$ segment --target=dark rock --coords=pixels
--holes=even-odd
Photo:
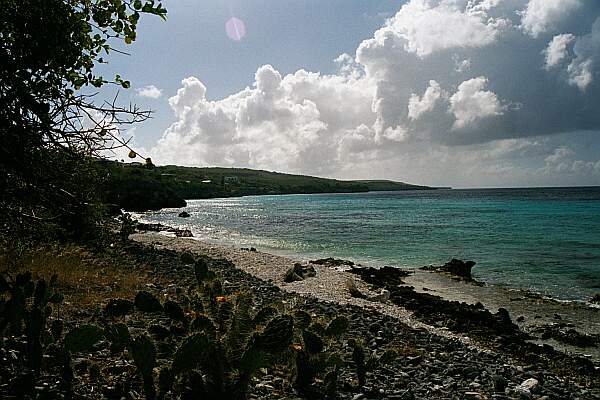
[[[316,272],[313,266],[309,265],[305,266],[299,263],[295,263],[293,267],[288,270],[284,275],[284,281],[288,283],[296,281],[300,281],[306,278],[314,277],[316,276]]]
[[[352,298],[365,298],[366,296],[357,288],[355,282],[350,279],[349,278],[346,282],[346,286]]]
[[[330,267],[348,266],[351,267],[355,265],[354,262],[347,260],[337,259],[330,257],[329,258],[313,260],[309,261],[309,263],[313,264],[322,265]]]
[[[253,252],[257,252],[257,249],[253,247],[250,247],[249,251]]]
[[[599,293],[595,295],[590,299],[590,302],[596,304],[600,304],[600,293]]]
[[[145,291],[139,291],[135,298],[135,307],[139,310],[145,312],[159,312],[163,310],[163,308],[159,301],[152,293]]]
[[[473,261],[464,261],[457,259],[454,259],[440,267],[439,271],[447,272],[453,275],[461,277],[470,280],[472,279],[471,269],[476,263]]]
[[[185,218],[191,217],[190,216],[190,214],[188,213],[189,212],[183,211],[178,214],[178,217]]]
[[[148,231],[155,232],[168,231],[174,229],[170,227],[165,225],[156,223],[157,224],[149,223],[138,223],[137,226],[137,230],[140,231]]]
[[[134,303],[129,300],[123,299],[112,299],[108,301],[104,311],[106,315],[114,317],[123,316],[128,314],[132,311],[134,307]]]
[[[289,283],[297,281],[302,281],[303,279],[304,278],[296,273],[294,268],[293,267],[286,271],[286,272],[284,276],[284,282]]]
[[[177,238],[178,237],[193,237],[193,235],[191,231],[187,229],[176,229],[174,232]]]

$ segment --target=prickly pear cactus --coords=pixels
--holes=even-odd
[[[104,338],[104,332],[99,326],[89,324],[91,325],[81,325],[68,332],[64,340],[65,349],[70,352],[82,352],[90,350],[97,342]]]
[[[136,365],[142,376],[147,376],[151,375],[156,362],[156,351],[154,343],[150,337],[144,334],[134,339],[131,343],[131,354]]]
[[[208,337],[203,333],[196,333],[189,336],[184,340],[175,353],[173,360],[171,369],[172,369],[174,376],[182,372],[193,369],[202,361],[208,360],[209,356],[209,349],[210,343]]]
[[[352,359],[355,365],[356,370],[359,384],[360,388],[364,386],[366,379],[366,375],[365,352],[363,343],[360,341],[355,341],[353,348]]]
[[[194,267],[194,271],[196,279],[199,285],[203,285],[202,284],[207,278],[209,274],[208,264],[204,259],[200,259],[195,262]]]
[[[132,311],[134,307],[134,303],[129,300],[123,299],[110,299],[107,304],[104,311],[107,316],[112,317],[118,317],[123,316],[128,314]]]
[[[348,319],[344,316],[339,316],[330,322],[325,331],[325,335],[331,337],[337,337],[345,333],[348,328],[349,324]]]
[[[177,303],[173,301],[169,300],[163,304],[164,311],[167,316],[173,320],[185,323],[187,322],[184,312],[181,306]]]
[[[118,323],[107,326],[104,330],[104,334],[107,340],[111,342],[110,349],[111,353],[117,353],[122,352],[125,348],[129,346],[131,342],[131,338],[128,329],[126,325],[122,323]]]
[[[153,378],[153,372],[156,362],[156,349],[153,341],[146,335],[142,335],[133,340],[130,348],[132,357],[143,379],[144,385],[144,390],[147,400],[153,400],[156,396]]]
[[[135,298],[135,307],[139,310],[145,312],[159,312],[163,310],[163,308],[158,299],[151,293],[147,291],[139,291]]]
[[[299,310],[294,313],[294,317],[295,325],[298,329],[304,330],[308,328],[311,324],[312,320],[311,316],[307,312],[302,310]]]
[[[310,354],[316,354],[321,352],[324,348],[324,342],[320,336],[308,330],[304,330],[302,333],[303,340],[305,347],[306,351]]]
[[[268,353],[275,354],[279,353],[285,349],[291,342],[293,335],[293,318],[288,315],[282,315],[274,318],[269,322],[258,338],[258,344],[262,350]]]

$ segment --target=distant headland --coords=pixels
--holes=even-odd
[[[186,206],[185,199],[200,199],[257,195],[306,194],[339,193],[349,193],[379,191],[423,190],[450,189],[411,184],[388,180],[340,180],[241,168],[162,166],[150,166],[139,163],[122,163],[114,161],[100,160],[104,176],[103,195],[105,202],[114,204],[128,211],[142,211]]]

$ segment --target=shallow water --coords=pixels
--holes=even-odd
[[[554,188],[414,191],[347,194],[260,196],[224,199],[190,200],[186,209],[192,216],[186,219],[176,217],[181,210],[168,209],[144,214],[143,220],[190,228],[198,237],[246,247],[252,246],[275,253],[300,255],[306,258],[324,256],[344,257],[367,264],[415,267],[432,264],[439,265],[453,257],[477,261],[473,272],[477,279],[493,284],[532,290],[561,299],[583,300],[600,291],[600,187],[588,188]]]

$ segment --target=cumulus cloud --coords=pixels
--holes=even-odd
[[[571,34],[561,34],[555,36],[544,51],[545,57],[545,68],[550,69],[553,67],[559,66],[568,56],[568,46],[577,38]]]
[[[160,98],[162,94],[162,90],[153,85],[149,85],[144,87],[136,89],[138,96],[143,97],[154,99],[156,99]]]
[[[450,97],[450,111],[456,116],[455,127],[458,128],[463,127],[479,119],[502,114],[504,109],[495,93],[485,90],[488,80],[484,77],[478,77],[462,82],[459,86],[457,92]]]
[[[546,159],[558,145],[549,146],[540,138],[553,137],[577,138],[586,133],[600,130],[600,115],[597,111],[600,89],[594,79],[599,72],[600,42],[600,22],[591,19],[577,20],[577,15],[600,15],[600,3],[593,0],[564,0],[563,13],[557,13],[555,0],[410,0],[376,32],[359,45],[354,55],[342,54],[335,61],[339,70],[330,76],[301,69],[286,76],[269,64],[257,69],[252,85],[223,99],[207,100],[205,84],[197,77],[183,78],[181,88],[168,100],[176,119],[151,152],[157,161],[190,165],[231,165],[352,178],[381,176],[433,184],[452,184],[474,179],[489,181],[494,174],[510,175],[525,180],[543,179]],[[573,172],[573,161],[592,162],[581,157],[572,157],[569,167]],[[588,139],[600,145],[597,135]],[[583,173],[578,162],[576,170]]]
[[[538,37],[539,35],[556,29],[557,25],[571,13],[582,6],[582,0],[529,0],[527,7],[523,14],[522,21],[522,26],[525,31],[534,37]]]
[[[444,94],[438,82],[431,80],[427,89],[421,98],[416,94],[412,94],[409,100],[408,107],[408,117],[414,120],[418,119],[423,114],[434,109],[437,102]]]

